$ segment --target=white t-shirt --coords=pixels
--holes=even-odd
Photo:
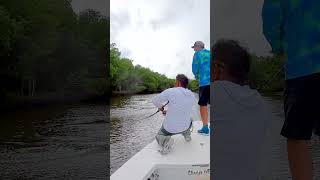
[[[191,114],[192,108],[196,100],[192,92],[189,90],[185,88],[179,87],[174,87],[176,88],[171,88],[167,89],[153,98],[152,101],[155,106],[159,108],[160,108],[168,101],[169,101],[167,113],[164,120],[163,125],[165,130],[171,133],[178,133],[182,132],[186,130],[190,127],[191,119]]]
[[[270,119],[271,121],[272,116],[271,112],[266,105],[263,99],[257,91],[252,89],[248,86],[243,86],[227,81],[215,81],[211,86],[212,103],[211,110],[211,123],[213,126],[211,144],[213,148],[211,151],[213,163],[213,178],[220,180],[229,180],[233,179],[244,180],[255,180],[259,177],[264,176],[268,173],[268,165],[271,151],[270,142],[267,135]]]

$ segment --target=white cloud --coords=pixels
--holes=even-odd
[[[200,40],[204,42],[209,49],[210,35],[210,0],[159,0],[155,1],[145,0],[111,0],[110,5],[111,37],[111,42],[116,43],[123,56],[132,59],[134,64],[139,64],[143,66],[148,67],[154,71],[164,74],[171,78],[175,77],[177,73],[185,73],[189,78],[193,78],[191,68],[193,52],[192,45],[196,40]]]

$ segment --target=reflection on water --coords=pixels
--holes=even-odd
[[[115,171],[136,153],[153,140],[163,120],[163,115],[158,114],[148,119],[141,120],[141,118],[154,113],[157,109],[152,104],[150,100],[155,95],[137,95],[133,96],[112,98],[111,102],[110,137],[110,150],[111,170],[111,174]],[[269,95],[264,97],[274,116],[274,119],[271,119],[272,123],[272,142],[273,140],[272,148],[273,150],[271,160],[272,160],[271,169],[272,179],[279,180],[291,179],[289,173],[286,149],[286,139],[279,135],[284,119],[282,97],[282,93],[277,94]],[[311,151],[314,159],[315,179],[320,179],[320,146],[318,137],[313,137],[311,143],[312,147]]]
[[[86,179],[90,178],[97,179],[105,179],[109,174],[106,167],[106,158],[108,157],[109,149],[107,145],[107,121],[106,116],[107,110],[105,104],[81,104],[70,107],[47,108],[17,112],[1,117],[0,126],[0,179],[71,179]]]

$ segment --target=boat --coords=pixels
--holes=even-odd
[[[132,157],[116,171],[110,177],[111,180],[181,180],[179,179],[188,180],[210,180],[210,136],[205,136],[197,133],[197,130],[201,128],[202,124],[201,121],[193,121],[193,129],[191,135],[192,139],[190,142],[186,142],[183,136],[179,134],[171,137],[174,139],[174,144],[171,150],[168,154],[163,155],[158,152],[160,148],[155,139],[154,141],[153,141]]]

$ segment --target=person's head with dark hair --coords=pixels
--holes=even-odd
[[[226,80],[231,81],[238,84],[243,85],[247,82],[248,78],[248,74],[250,70],[250,55],[246,49],[240,46],[238,42],[233,40],[226,40],[222,39],[217,41],[211,49],[212,54],[211,57],[212,58],[211,63],[211,81],[220,80]]]
[[[178,74],[176,77],[176,81],[175,85],[176,87],[180,87],[187,88],[189,80],[188,79],[184,74]]]

